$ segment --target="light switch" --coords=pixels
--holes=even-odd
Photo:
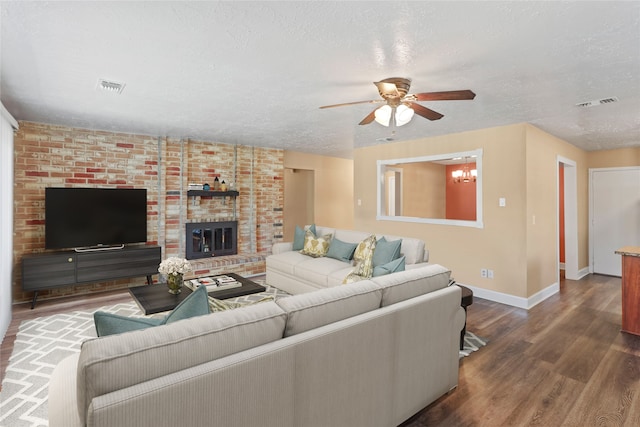
[[[499,197],[499,206],[501,207],[505,207],[506,205],[506,198],[501,197],[500,199]]]

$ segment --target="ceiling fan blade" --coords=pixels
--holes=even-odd
[[[344,103],[329,105],[318,107],[321,109],[331,108],[345,106],[361,104],[372,103],[376,103],[385,102],[382,100],[369,100],[367,101],[360,101]]]
[[[392,83],[384,82],[374,82],[378,89],[380,94],[383,95],[398,97],[400,96],[400,93],[398,92],[396,84]]]
[[[363,119],[359,124],[359,125],[363,125],[370,124],[375,118],[375,111],[378,109],[376,108]]]
[[[443,117],[443,115],[437,112],[427,108],[419,104],[412,102],[408,102],[408,106],[413,109],[415,113],[421,116],[430,120],[437,120]]]
[[[455,91],[450,91],[436,92],[422,93],[414,94],[416,100],[421,101],[453,100],[471,100],[475,98],[475,93],[470,90],[459,90]]]

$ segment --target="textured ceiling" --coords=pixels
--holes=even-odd
[[[41,2],[1,1],[0,99],[15,119],[107,130],[271,147],[350,158],[353,148],[382,143],[380,139],[406,140],[516,123],[527,122],[586,150],[640,146],[640,2],[225,2]],[[445,115],[439,122],[416,117],[408,124],[394,130],[377,124],[357,125],[375,106],[367,104],[320,110],[322,105],[379,98],[373,82],[393,75],[413,78],[411,93],[471,89],[477,94],[474,101],[434,101],[421,103]],[[100,77],[127,84],[120,96],[95,89]],[[579,109],[574,104],[616,96],[619,102]]]

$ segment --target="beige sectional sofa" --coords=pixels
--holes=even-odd
[[[297,294],[335,286],[342,285],[345,278],[354,268],[354,264],[327,257],[314,258],[293,249],[293,241],[273,244],[272,253],[266,259],[266,282],[291,294]],[[419,239],[386,235],[377,235],[378,240],[384,236],[388,242],[402,239],[400,255],[405,257],[405,265],[407,270],[425,265],[428,261],[428,252],[423,241]],[[320,226],[316,226],[316,235],[321,236],[329,234],[343,242],[358,243],[369,237],[370,233],[350,230],[343,230]]]
[[[142,427],[251,426],[297,427],[312,426],[386,427],[398,425],[457,385],[459,333],[464,323],[464,312],[460,305],[461,292],[458,286],[448,286],[450,272],[437,264],[420,267],[343,286],[333,287],[232,310],[178,321],[172,324],[84,341],[79,354],[68,357],[55,368],[49,387],[49,421],[51,427],[94,426]]]

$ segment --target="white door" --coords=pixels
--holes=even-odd
[[[593,272],[606,275],[621,276],[621,256],[614,254],[616,250],[624,246],[640,246],[640,168],[621,168],[617,169],[595,169],[591,171],[591,218],[593,265]]]

